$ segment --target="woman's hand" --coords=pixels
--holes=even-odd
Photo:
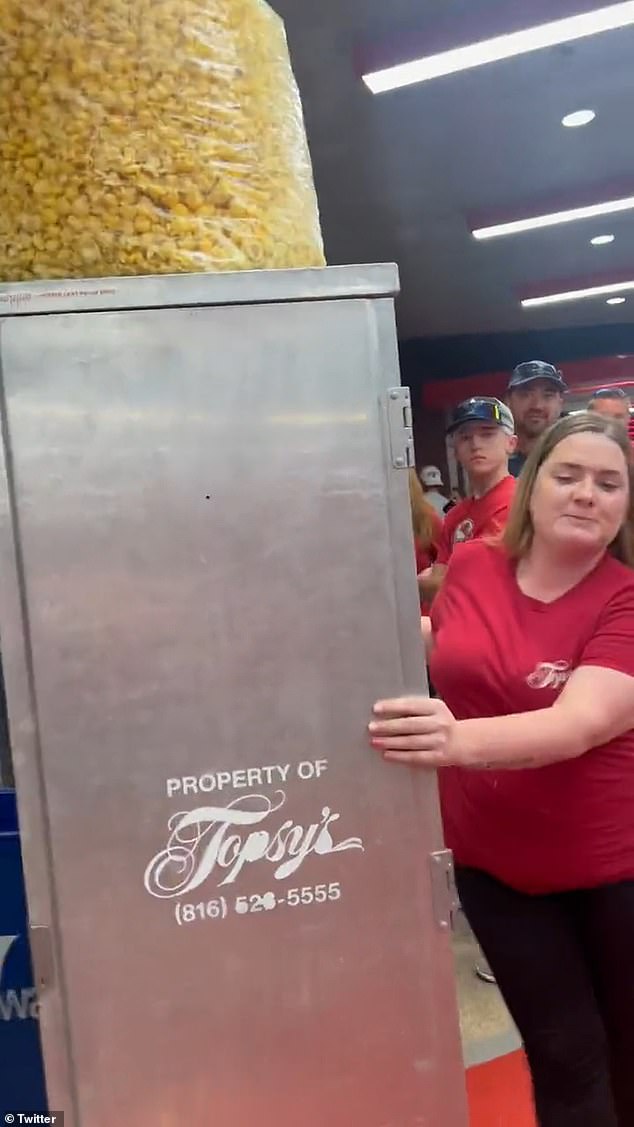
[[[410,697],[378,702],[374,708],[374,718],[369,727],[372,746],[382,753],[384,759],[405,765],[434,768],[461,764],[457,735],[458,723],[443,701],[426,697]]]
[[[426,602],[431,602],[441,588],[447,569],[446,565],[435,563],[431,566],[418,575],[418,585],[420,594]]]

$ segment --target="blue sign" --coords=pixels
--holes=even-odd
[[[40,1041],[37,994],[34,982],[28,938],[27,913],[14,791],[0,790],[0,1112],[19,1111],[44,1114],[48,1111]]]

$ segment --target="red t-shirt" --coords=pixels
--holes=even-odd
[[[432,608],[432,622],[435,644],[430,663],[431,680],[457,719],[527,713],[554,704],[572,670],[587,664],[620,671],[634,677],[634,572],[608,555],[579,585],[549,605],[523,595],[515,580],[515,568],[502,549],[481,541],[460,547],[452,558],[442,589]],[[634,878],[634,730],[577,759],[531,770],[497,771],[450,768],[441,772],[441,795],[446,838],[458,864],[480,869],[521,892],[536,894],[592,887]]]
[[[514,494],[516,482],[512,476],[508,475],[481,498],[469,498],[459,503],[446,515],[438,548],[437,563],[447,565],[456,544],[475,539],[494,536],[502,531],[506,523]]]
[[[415,537],[416,570],[418,575],[429,567],[436,561],[439,541],[442,535],[443,525],[442,517],[434,511],[430,516],[431,520],[431,543],[425,549]]]

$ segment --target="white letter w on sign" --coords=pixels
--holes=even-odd
[[[0,985],[1,987],[5,963],[13,945],[18,938],[18,935],[8,936],[4,936],[0,935]]]

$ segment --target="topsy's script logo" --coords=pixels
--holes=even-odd
[[[10,953],[18,939],[18,935],[0,936],[0,1021],[37,1019],[39,1015],[38,1007],[37,992],[35,987],[3,989],[3,981],[5,969]]]
[[[229,910],[243,913],[242,898],[231,899],[232,887],[237,885],[242,874],[262,877],[262,888],[251,896],[249,912],[266,911],[281,907],[319,905],[341,898],[341,888],[337,880],[331,885],[327,859],[332,856],[344,854],[366,852],[361,835],[345,836],[341,828],[342,814],[327,799],[328,759],[313,760],[216,771],[166,780],[167,798],[180,800],[188,794],[196,794],[199,803],[193,810],[179,810],[167,819],[167,839],[145,868],[144,883],[146,891],[155,898],[177,900],[174,911],[177,923],[225,916]],[[218,900],[182,905],[179,900],[205,885],[220,893]],[[311,883],[300,890],[286,890],[282,886],[306,866],[312,871]],[[313,804],[307,794],[301,805],[297,791],[320,781],[322,789]],[[321,884],[319,872],[326,872]],[[293,812],[298,804],[302,813]],[[205,798],[214,792],[216,799]],[[232,791],[242,792],[231,798]]]
[[[551,662],[540,662],[532,673],[526,679],[527,685],[533,690],[558,689],[567,683],[572,673],[572,668],[569,662],[562,660]]]

